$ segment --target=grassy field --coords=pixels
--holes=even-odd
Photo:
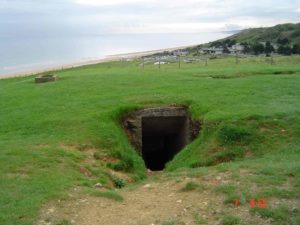
[[[0,80],[0,224],[9,225],[21,225],[34,224],[42,205],[51,199],[67,197],[68,188],[79,186],[89,189],[99,182],[109,187],[113,184],[120,184],[122,180],[111,173],[111,168],[117,169],[131,177],[132,181],[138,181],[146,178],[144,163],[129,143],[119,121],[122,114],[135,109],[146,107],[176,104],[189,106],[194,118],[203,121],[201,133],[199,137],[182,151],[167,165],[166,170],[170,175],[184,171],[188,173],[199,173],[211,169],[221,172],[230,171],[234,174],[240,170],[247,168],[253,174],[246,177],[234,177],[240,181],[240,186],[222,187],[218,191],[228,195],[228,202],[232,201],[237,195],[246,201],[250,195],[299,200],[300,194],[300,56],[275,57],[275,65],[271,65],[267,58],[261,57],[240,59],[240,64],[235,64],[235,58],[209,60],[207,67],[204,62],[185,64],[179,69],[177,64],[162,65],[160,69],[153,65],[147,65],[142,69],[139,61],[125,62],[112,62],[59,71],[54,72],[60,77],[56,83],[35,84],[32,77],[17,78]],[[300,224],[299,213],[290,213],[288,205],[281,208],[273,208],[257,212],[281,225],[288,218],[288,224]],[[252,184],[259,186],[258,190],[251,189]],[[88,159],[90,153],[93,157],[92,164]],[[285,187],[287,180],[289,185]]]

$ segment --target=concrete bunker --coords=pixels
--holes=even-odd
[[[160,107],[156,108],[149,108],[136,111],[124,116],[123,123],[127,134],[131,143],[142,157],[148,169],[155,171],[164,169],[165,165],[168,161],[172,160],[174,156],[188,144],[198,135],[200,128],[200,122],[194,121],[192,120],[187,107]]]
[[[47,74],[45,75],[41,75],[35,78],[35,83],[40,83],[53,82],[57,80],[57,76],[53,74]]]

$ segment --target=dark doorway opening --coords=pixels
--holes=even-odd
[[[124,114],[122,118],[122,122],[129,140],[139,154],[143,159],[147,168],[154,171],[163,170],[167,162],[171,161],[178,152],[182,150],[185,146],[193,141],[199,134],[201,127],[201,121],[192,119],[187,106],[163,106],[165,107],[145,108]]]
[[[189,138],[189,119],[185,116],[172,116],[168,117],[163,116],[159,117],[142,117],[142,156],[144,160],[147,167],[151,170],[155,171],[164,169],[166,163],[172,159],[176,153],[183,149],[186,144],[188,144]]]

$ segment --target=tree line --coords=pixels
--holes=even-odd
[[[290,44],[290,40],[287,38],[278,38],[275,44],[274,44],[269,41],[265,42],[266,43],[260,42],[254,42],[250,43],[246,42],[242,42],[240,43],[244,48],[243,53],[248,54],[253,54],[257,55],[262,54],[270,55],[272,53],[276,53],[284,55],[299,54],[300,54],[300,45],[298,44]],[[224,52],[225,53],[229,53],[228,48],[232,47],[233,45],[237,44],[236,40],[227,39],[223,41],[216,41],[211,44],[211,47],[222,47]]]

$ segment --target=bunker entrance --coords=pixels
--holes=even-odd
[[[165,164],[173,158],[175,154],[179,152],[188,142],[188,121],[186,117],[146,117],[142,119],[142,155],[146,165],[150,170],[160,170],[164,169]]]
[[[172,160],[174,156],[188,144],[198,135],[200,128],[200,123],[192,120],[186,107],[160,107],[158,108],[151,108],[139,110],[131,113],[127,115],[123,118],[123,122],[126,132],[131,143],[142,157],[148,169],[155,171],[164,169],[165,165],[168,161]]]

